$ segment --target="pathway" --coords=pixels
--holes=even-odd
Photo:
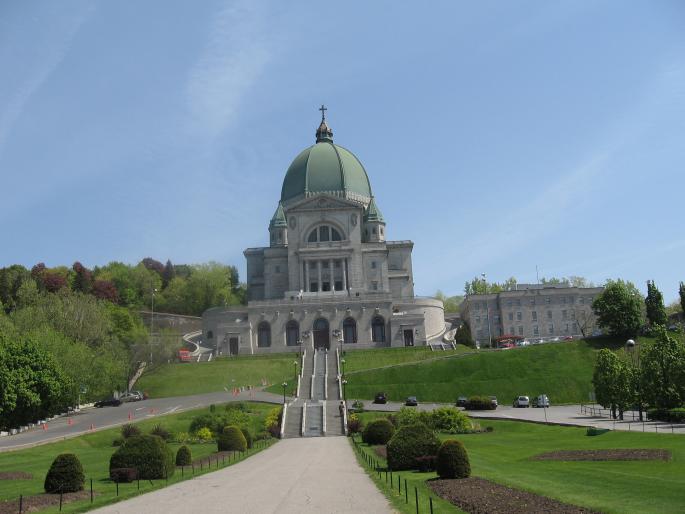
[[[347,438],[342,437],[286,439],[236,465],[93,511],[102,514],[112,514],[138,512],[173,514],[177,513],[200,512],[204,514],[232,512],[249,513],[380,513],[394,512],[385,498],[358,464]]]

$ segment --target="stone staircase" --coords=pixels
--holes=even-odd
[[[303,403],[300,399],[288,405],[286,415],[285,426],[283,434],[283,438],[292,438],[301,437],[301,430],[303,407]]]

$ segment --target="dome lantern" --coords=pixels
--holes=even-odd
[[[333,132],[328,126],[326,122],[325,116],[325,112],[327,109],[323,104],[319,110],[321,111],[322,115],[321,123],[316,132],[316,143],[325,142],[333,143]]]

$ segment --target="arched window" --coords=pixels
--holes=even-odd
[[[271,331],[269,323],[264,321],[258,324],[258,332],[257,347],[271,347]]]
[[[300,337],[299,334],[299,323],[295,320],[290,320],[286,325],[286,342],[287,346],[295,346],[299,344],[298,342]]]
[[[375,316],[372,321],[372,341],[378,343],[385,343],[385,322],[383,316]]]
[[[343,335],[344,343],[349,344],[357,343],[357,326],[356,321],[352,318],[349,317],[344,320],[343,325]]]
[[[342,241],[342,236],[340,232],[335,228],[331,226],[327,225],[322,225],[313,229],[309,234],[308,238],[308,242],[319,242],[338,241]]]

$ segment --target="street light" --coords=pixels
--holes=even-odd
[[[287,382],[283,382],[282,384],[283,390],[283,404],[287,403],[286,402],[286,392]]]
[[[293,363],[295,370],[295,381],[297,381],[298,371],[297,372],[298,365],[298,361],[296,360],[294,360]]]
[[[152,353],[152,341],[154,330],[154,302],[155,292],[157,292],[157,289],[153,287],[151,295],[151,312],[150,335],[150,344],[149,342],[150,350],[150,365],[152,365],[153,358]]]
[[[343,391],[343,401],[346,402],[346,388],[347,380],[343,379],[342,381]]]
[[[631,356],[631,361],[638,375],[636,378],[636,387],[638,406],[639,420],[643,422],[642,403],[640,383],[641,378],[640,375],[640,354],[639,350],[638,345],[635,340],[631,339],[627,339],[625,346],[626,350]]]

